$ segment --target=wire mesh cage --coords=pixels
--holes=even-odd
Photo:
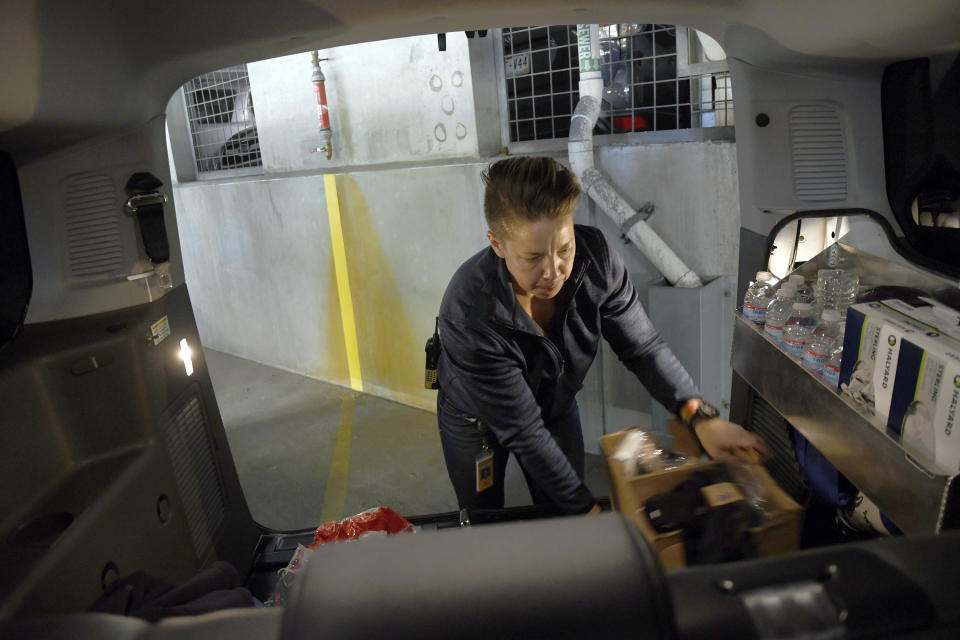
[[[733,106],[729,72],[715,65],[707,72],[698,72],[702,65],[691,64],[699,48],[699,40],[689,37],[687,28],[658,24],[610,24],[600,26],[601,71],[603,78],[602,108],[595,133],[606,134],[733,125]],[[578,87],[579,77],[576,24],[503,28],[501,32],[510,139],[514,142],[568,137],[570,118],[579,98]]]
[[[184,85],[183,91],[195,160],[198,173],[206,173],[238,168],[262,166],[253,100],[246,65],[237,65],[198,76]]]

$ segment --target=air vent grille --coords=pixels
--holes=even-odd
[[[225,502],[204,415],[198,396],[190,397],[173,417],[163,424],[162,431],[172,462],[178,487],[197,556],[203,560],[219,536],[225,521]]]
[[[825,104],[797,105],[790,110],[789,121],[794,193],[798,199],[811,202],[829,202],[846,200],[848,191],[848,170],[843,127],[840,115],[836,107]]]
[[[794,446],[791,436],[789,423],[759,394],[751,393],[752,397],[748,428],[762,438],[770,450],[772,455],[765,465],[777,484],[799,503],[805,503],[808,491],[797,462]]]
[[[121,209],[113,183],[108,176],[101,174],[82,174],[69,179],[64,188],[64,207],[67,256],[71,275],[76,278],[87,279],[100,279],[110,277],[122,277],[124,273],[124,258],[120,230]]]

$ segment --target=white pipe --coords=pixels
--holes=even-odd
[[[702,287],[702,283],[697,274],[684,263],[645,221],[639,219],[630,225],[625,234],[645,255],[657,268],[671,284],[678,287],[693,288]],[[581,185],[584,190],[613,220],[621,229],[637,213],[623,197],[597,169],[591,167],[583,171],[581,178]]]
[[[603,174],[594,167],[592,132],[600,113],[603,83],[600,70],[599,25],[578,25],[578,46],[580,65],[579,101],[572,116],[570,134],[568,141],[568,156],[571,167],[578,176],[585,193],[622,228],[637,213]],[[641,220],[631,223],[625,233],[673,286],[695,288],[701,287],[702,283],[696,273],[686,265],[646,222]]]
[[[600,111],[601,101],[593,96],[584,94],[581,87],[581,96],[572,116],[570,132],[568,142],[568,157],[573,171],[582,178],[584,171],[594,166],[592,135],[592,129],[595,125]]]

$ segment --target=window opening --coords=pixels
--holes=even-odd
[[[252,95],[250,88],[247,66],[243,64],[203,74],[191,80],[183,86],[183,91],[196,167],[199,174],[249,167],[261,167],[262,163]]]
[[[601,111],[595,134],[627,133],[733,125],[733,107],[730,80],[725,58],[718,44],[707,36],[688,28],[657,24],[609,24],[600,26],[601,68],[604,85]],[[510,142],[561,138],[569,136],[570,118],[579,98],[578,87],[579,77],[576,24],[503,28],[501,32]]]

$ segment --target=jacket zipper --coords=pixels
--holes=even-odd
[[[509,325],[495,317],[491,319],[498,324],[507,328],[517,330],[528,334],[537,336],[541,341],[547,345],[547,349],[553,353],[560,366],[561,375],[565,369],[565,359],[557,346],[542,332],[535,334],[531,332],[515,326]],[[588,261],[584,261],[575,279],[575,283],[571,295],[571,303],[574,303],[574,298],[581,285],[588,266]],[[570,309],[568,305],[561,320],[561,332],[569,313]]]

